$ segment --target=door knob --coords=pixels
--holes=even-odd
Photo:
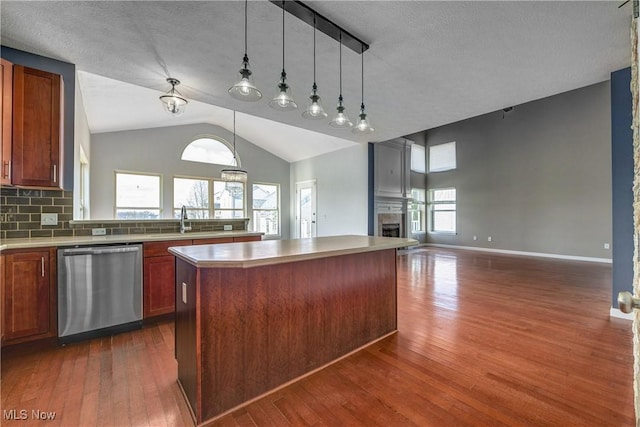
[[[631,293],[627,291],[622,291],[624,292],[619,292],[617,300],[618,301],[619,309],[624,313],[631,313],[635,309],[640,308],[640,298],[633,297]]]

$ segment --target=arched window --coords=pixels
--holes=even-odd
[[[223,139],[215,136],[204,136],[196,139],[189,144],[184,150],[181,157],[182,160],[222,165],[225,166],[239,166],[234,159],[233,152],[229,143]]]

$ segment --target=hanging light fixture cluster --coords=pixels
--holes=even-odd
[[[359,118],[354,128],[346,113],[342,91],[342,60],[343,30],[335,24],[321,17],[326,25],[330,27],[334,34],[329,34],[325,28],[324,32],[334,38],[338,36],[339,30],[339,91],[338,102],[335,115],[328,125],[334,128],[344,129],[353,127],[352,133],[368,134],[374,131],[368,120],[364,105],[364,69],[363,54],[369,46],[349,35],[350,47],[361,55],[361,73],[362,81],[361,92],[362,96]],[[312,120],[321,120],[329,117],[322,105],[316,81],[316,36],[318,14],[298,1],[290,1],[289,12],[303,20],[310,23],[307,18],[310,11],[313,17],[313,83],[308,107],[302,112],[302,117]],[[282,70],[276,88],[276,94],[269,102],[270,107],[280,111],[291,111],[297,109],[297,104],[294,100],[287,78],[285,67],[285,1],[270,0],[282,7]],[[245,51],[239,80],[229,90],[230,95],[236,99],[244,101],[259,101],[262,95],[253,83],[247,55],[247,0],[245,0]],[[353,45],[359,42],[359,50]]]

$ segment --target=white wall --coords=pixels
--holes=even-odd
[[[333,152],[291,164],[291,186],[292,190],[291,207],[291,230],[295,230],[295,183],[315,179],[317,188],[317,237],[335,235],[350,234],[367,235],[368,227],[368,153],[367,144],[360,145]]]
[[[79,84],[76,75],[75,94],[75,108],[74,131],[74,159],[73,163],[74,167],[73,177],[73,219],[83,219],[83,213],[80,209],[81,205],[80,196],[81,198],[80,185],[80,161],[81,157],[80,152],[81,148],[89,159],[91,154],[91,136],[85,111],[83,99]],[[90,206],[85,206],[84,218],[90,217]]]
[[[115,170],[136,172],[161,173],[163,182],[162,201],[164,217],[171,217],[173,208],[172,179],[174,175],[200,177],[220,177],[220,172],[223,166],[181,160],[181,155],[185,147],[199,136],[215,135],[232,142],[233,134],[225,129],[217,126],[206,124],[189,125],[95,134],[92,135],[91,159],[91,219],[104,219],[113,218],[115,191]],[[247,216],[252,217],[251,206],[251,184],[255,182],[280,183],[281,194],[282,230],[281,237],[285,239],[289,238],[290,193],[289,189],[290,165],[284,160],[239,137],[236,137],[236,148],[242,168],[248,171],[249,179],[247,185]]]

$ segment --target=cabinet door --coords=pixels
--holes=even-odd
[[[143,312],[144,318],[175,312],[175,257],[170,254],[165,256],[144,257],[144,268],[143,291],[144,297]]]
[[[0,184],[11,184],[11,162],[12,130],[12,106],[13,64],[4,59],[0,59],[0,108],[2,119],[2,130],[0,136],[1,153],[0,162]]]
[[[60,137],[61,115],[61,79],[59,75],[25,67],[16,64],[13,68],[13,133],[12,156],[12,184],[17,185],[48,187],[60,187]]]
[[[50,268],[50,258],[48,250],[8,254],[5,259],[5,299],[4,322],[5,341],[18,338],[51,333],[51,324],[50,320],[51,310]]]

